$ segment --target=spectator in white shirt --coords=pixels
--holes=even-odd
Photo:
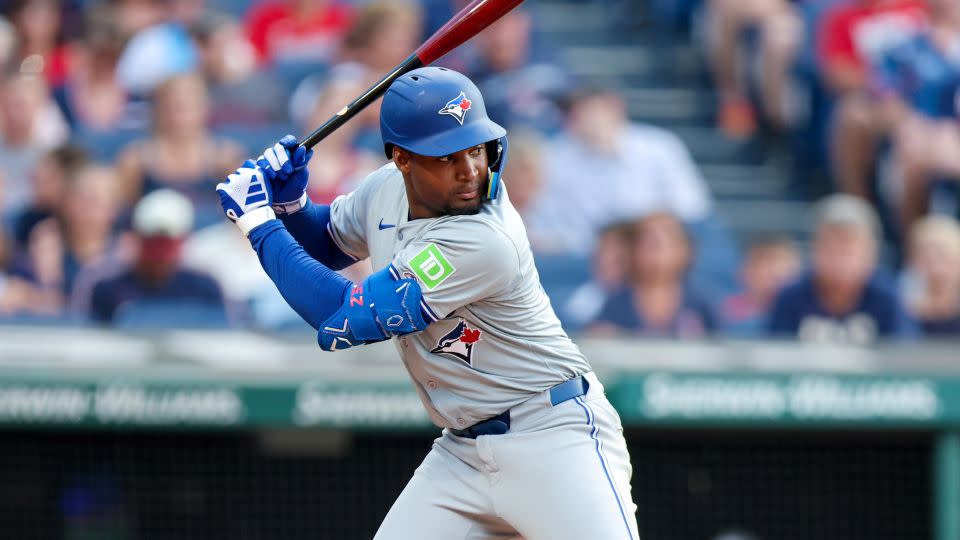
[[[18,73],[10,73],[0,79],[0,158],[6,177],[5,192],[0,214],[9,218],[24,208],[30,199],[32,192],[31,178],[35,165],[47,151],[61,144],[67,139],[68,133],[66,124],[56,105],[50,98],[46,84],[41,76]]]
[[[527,227],[540,244],[534,248],[542,252],[587,255],[592,252],[597,234],[604,225],[614,221],[628,220],[657,211],[665,211],[677,216],[686,224],[694,224],[706,219],[711,211],[712,201],[706,185],[683,142],[675,135],[661,128],[629,122],[622,96],[610,90],[590,89],[580,91],[570,98],[567,132],[548,143],[545,154],[545,184],[535,207],[530,210]]]

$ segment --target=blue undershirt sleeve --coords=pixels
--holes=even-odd
[[[272,220],[253,228],[248,237],[261,262],[266,273],[271,278],[286,301],[303,319],[316,329],[340,309],[351,282],[314,258],[297,242],[280,221]],[[329,238],[324,225],[322,236]]]
[[[330,206],[315,204],[308,200],[307,205],[298,212],[278,216],[294,240],[300,244],[309,256],[333,270],[339,270],[347,267],[357,262],[355,258],[343,252],[333,240],[328,230],[330,219]]]

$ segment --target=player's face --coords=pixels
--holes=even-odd
[[[407,180],[407,188],[411,218],[426,218],[444,215],[467,215],[479,213],[488,185],[488,160],[485,146],[481,144],[446,156],[432,157],[413,154],[402,150],[395,153],[395,161]]]

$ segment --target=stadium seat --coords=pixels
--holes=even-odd
[[[564,308],[576,289],[591,280],[591,263],[588,257],[565,255],[549,255],[541,254],[535,256],[535,261],[540,277],[541,283],[564,327],[569,328],[572,323],[565,315]]]
[[[256,0],[209,0],[207,3],[207,9],[226,13],[238,18],[242,19]]]
[[[143,330],[160,328],[171,329],[222,329],[232,327],[224,306],[188,300],[145,300],[126,303],[119,307],[115,313],[113,323],[116,328],[131,330]]]
[[[40,326],[47,326],[59,328],[68,327],[84,326],[86,321],[68,314],[64,314],[51,316],[20,313],[21,314],[5,315],[0,316],[0,325]]]
[[[124,128],[101,131],[94,131],[77,127],[71,137],[72,142],[84,149],[95,161],[107,163],[113,162],[128,143],[146,136],[147,132],[141,129]]]
[[[721,297],[736,290],[738,283],[737,273],[739,268],[741,255],[737,240],[726,223],[717,214],[712,214],[703,221],[687,225],[687,229],[693,241],[694,247],[694,257],[688,275],[688,283],[699,290],[710,291],[713,296]]]

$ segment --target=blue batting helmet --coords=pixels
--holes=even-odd
[[[393,145],[423,156],[445,156],[481,144],[486,144],[490,165],[487,199],[494,199],[499,192],[500,176],[506,160],[507,139],[505,129],[488,118],[482,96],[473,82],[458,72],[440,67],[424,67],[409,72],[393,82],[383,97],[380,119],[381,134],[386,155],[391,159]]]

